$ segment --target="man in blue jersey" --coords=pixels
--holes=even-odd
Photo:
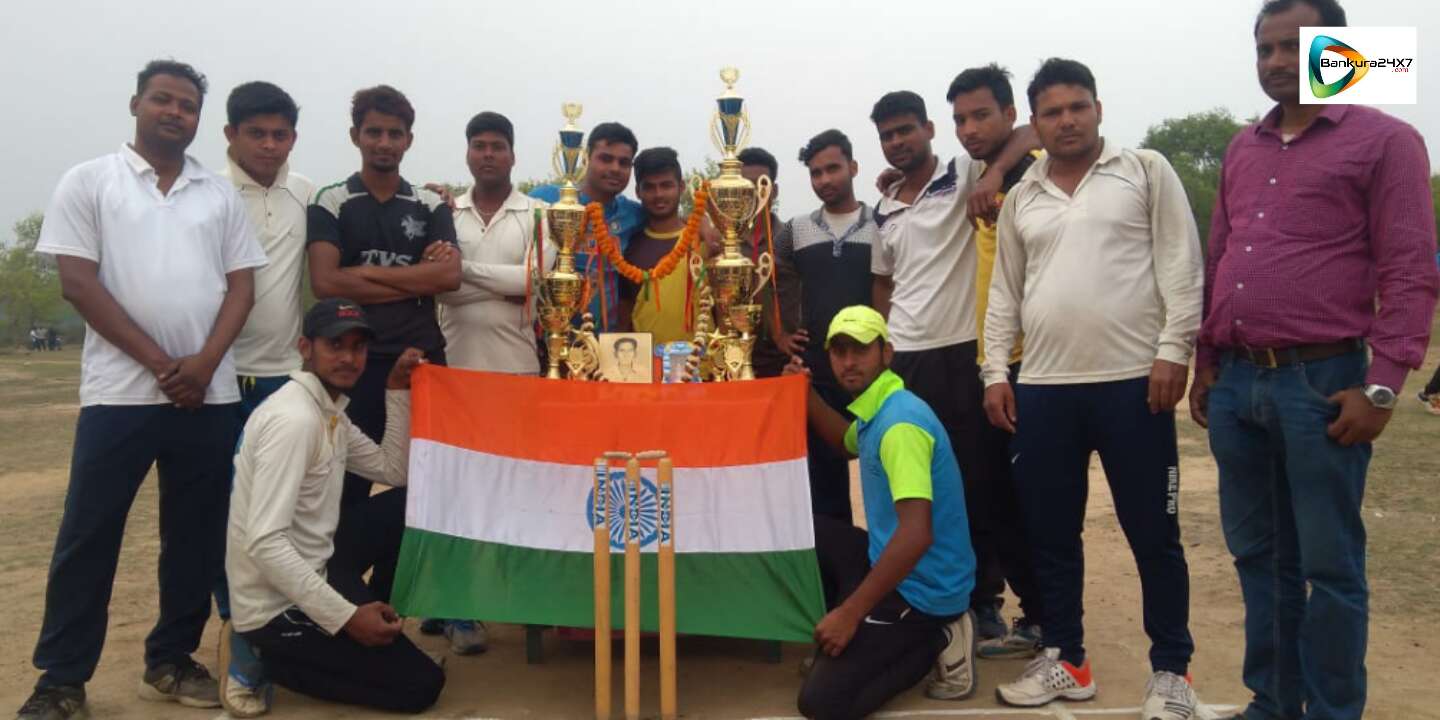
[[[816,550],[830,610],[815,629],[817,656],[797,699],[800,712],[809,718],[862,718],[929,675],[925,694],[942,700],[969,698],[976,686],[974,617],[968,610],[976,572],[960,471],[946,432],[933,411],[888,368],[894,354],[884,318],[872,308],[855,305],[840,310],[829,325],[825,345],[838,385],[856,399],[847,408],[857,419],[847,420],[812,390],[808,404],[809,424],[819,437],[860,461],[867,531],[828,516],[816,515]],[[787,368],[787,374],[808,372],[797,356]]]

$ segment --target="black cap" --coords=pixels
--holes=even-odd
[[[373,338],[375,334],[368,322],[365,313],[359,304],[344,298],[332,298],[318,301],[306,313],[303,324],[303,335],[307,338],[313,339],[317,337],[336,338],[353,329],[360,329]]]

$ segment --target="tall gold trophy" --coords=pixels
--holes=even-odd
[[[754,262],[741,252],[741,238],[749,232],[756,218],[766,207],[773,189],[770,179],[762,176],[757,185],[743,177],[738,153],[747,145],[751,126],[742,98],[733,89],[739,78],[739,70],[726,66],[719,74],[727,89],[717,98],[718,108],[710,127],[713,142],[722,155],[719,176],[711,182],[709,215],[722,234],[722,252],[708,263],[708,282],[712,290],[717,328],[711,331],[703,344],[709,356],[711,378],[715,380],[747,380],[755,378],[751,359],[762,307],[755,299],[773,275],[773,257],[765,251]],[[701,266],[694,262],[691,267],[692,275],[699,279]]]
[[[583,132],[575,125],[582,111],[580,103],[564,103],[561,108],[567,124],[559,131],[559,139],[552,157],[552,164],[560,184],[560,198],[545,211],[550,238],[559,246],[554,269],[545,272],[538,284],[538,315],[546,335],[548,355],[547,378],[560,379],[562,364],[566,369],[566,376],[575,379],[593,379],[598,370],[598,344],[593,332],[593,319],[587,311],[578,330],[573,326],[572,319],[582,308],[586,278],[575,269],[575,252],[583,240],[586,209],[580,202],[577,184],[584,177]]]

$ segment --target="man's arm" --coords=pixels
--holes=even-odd
[[[816,628],[816,640],[829,655],[839,655],[848,643],[860,621],[910,574],[932,544],[932,513],[933,488],[930,467],[935,445],[933,437],[917,426],[907,423],[900,423],[891,427],[881,440],[880,459],[890,481],[890,490],[898,521],[896,530],[859,586],[836,609],[826,616]]]
[[[779,312],[767,313],[767,321],[771,327],[771,335],[783,352],[791,354],[801,351],[808,340],[803,334],[797,337],[799,326],[801,294],[801,279],[796,268],[794,258],[793,226],[790,220],[780,226],[773,239],[775,254],[775,266],[774,270],[775,296],[779,306]]]
[[[157,377],[171,368],[174,362],[157,343],[140,328],[98,279],[99,263],[79,256],[56,255],[63,298],[71,304],[90,327],[112,344],[145,367]]]
[[[169,397],[186,396],[188,402],[178,402],[183,407],[195,408],[202,405],[215,371],[244,325],[254,302],[254,272],[252,268],[243,268],[226,273],[227,290],[209,336],[198,353],[178,359],[174,367],[159,378],[162,391]]]
[[[872,305],[880,314],[888,320],[889,313],[891,309],[891,298],[894,287],[893,275],[872,274]]]
[[[411,298],[416,296],[375,281],[367,279],[358,273],[346,272],[340,266],[340,252],[337,246],[325,241],[315,241],[308,246],[307,255],[312,289],[317,298],[344,298],[365,305],[394,302]]]
[[[321,627],[331,634],[338,634],[356,611],[356,607],[337,592],[297,551],[290,538],[296,504],[316,437],[314,430],[278,413],[264,418],[248,431],[239,452],[250,461],[247,473],[243,459],[236,479],[237,493],[249,488],[249,503],[238,520],[245,538],[243,550],[255,564],[268,584],[295,604]]]
[[[377,444],[355,425],[350,425],[346,469],[367,479],[394,487],[406,486],[408,478],[408,451],[410,443],[410,379],[414,369],[424,362],[423,353],[416,348],[407,348],[393,366],[386,383],[386,427],[381,442]]]
[[[1163,305],[1164,321],[1158,340],[1157,356],[1152,368],[1148,396],[1149,408],[1152,413],[1172,411],[1185,393],[1193,345],[1201,323],[1204,287],[1204,268],[1197,230],[1184,188],[1172,166],[1157,151],[1141,151],[1138,158],[1148,166],[1150,218],[1153,268]]]
[[[428,246],[417,265],[385,267],[373,266],[360,266],[345,268],[345,272],[351,273],[365,280],[388,287],[409,297],[423,297],[439,295],[459,289],[461,285],[461,259],[459,251],[453,245],[443,244],[437,246]]]
[[[1000,208],[997,198],[1000,192],[1005,175],[1030,153],[1041,148],[1038,136],[1030,125],[1024,125],[1014,129],[994,161],[988,164],[967,199],[967,215],[971,218],[982,218],[993,222]]]
[[[1214,287],[1218,266],[1225,253],[1231,231],[1227,206],[1228,185],[1226,181],[1226,169],[1229,165],[1229,150],[1222,165],[1212,214],[1208,240],[1205,250],[1205,271],[1202,295],[1201,327],[1213,308]],[[1202,427],[1208,427],[1208,392],[1217,380],[1218,350],[1203,337],[1197,336],[1195,359],[1195,377],[1188,396],[1189,409],[1192,420]]]
[[[825,443],[849,458],[857,457],[855,424],[834,409],[819,396],[812,385],[807,393],[807,424]],[[790,360],[782,371],[782,375],[810,375],[810,371],[798,355],[792,355]]]

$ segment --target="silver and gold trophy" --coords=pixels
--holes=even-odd
[[[593,319],[587,311],[578,330],[572,322],[584,302],[586,278],[576,270],[575,254],[584,237],[586,210],[579,200],[578,184],[584,176],[583,133],[576,124],[583,109],[579,103],[564,103],[561,108],[567,124],[559,131],[559,139],[552,157],[552,164],[560,185],[560,198],[544,212],[550,238],[558,245],[556,264],[553,269],[544,273],[538,283],[538,315],[546,336],[548,359],[546,378],[557,379],[562,377],[561,366],[566,368],[565,376],[574,379],[593,379],[598,371],[598,343],[593,331]]]
[[[733,88],[739,77],[739,70],[726,66],[719,74],[727,89],[716,99],[718,107],[710,127],[713,142],[722,155],[719,176],[710,183],[708,210],[710,217],[722,234],[722,249],[720,255],[703,264],[692,262],[691,273],[698,280],[704,273],[715,312],[716,329],[702,328],[697,335],[697,345],[706,349],[709,379],[721,381],[754,379],[752,355],[761,316],[760,292],[771,279],[774,269],[773,256],[763,251],[754,262],[741,251],[741,238],[749,233],[757,216],[766,210],[773,188],[769,178],[762,176],[756,184],[743,177],[738,153],[747,145],[751,126],[742,98]]]

